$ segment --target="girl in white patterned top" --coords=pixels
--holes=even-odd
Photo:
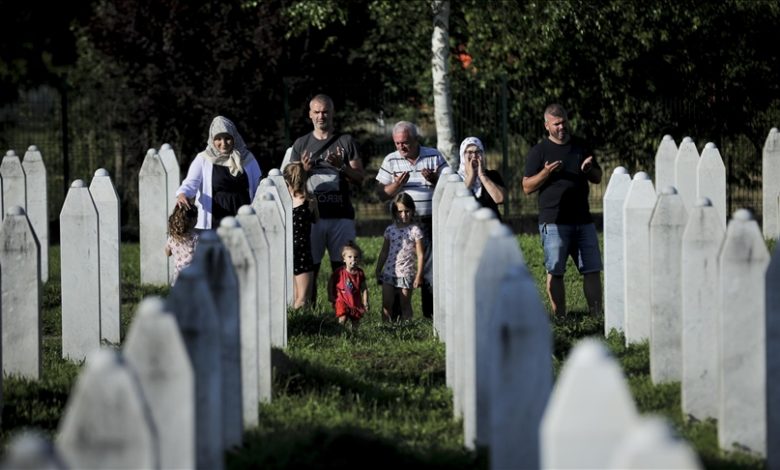
[[[195,205],[191,204],[188,206],[180,205],[176,205],[168,220],[168,237],[164,249],[166,256],[173,256],[175,264],[175,271],[172,278],[171,285],[173,285],[182,269],[191,263],[198,238],[198,232],[194,229],[198,219],[198,211]]]
[[[401,319],[412,319],[412,311],[411,300],[413,289],[423,286],[424,263],[423,233],[419,226],[412,223],[415,213],[415,204],[411,196],[406,193],[399,193],[394,199],[391,206],[394,222],[386,228],[384,235],[384,242],[377,262],[376,273],[378,281],[382,284],[383,302],[383,320],[390,321],[393,310],[393,304],[397,292],[401,305]]]

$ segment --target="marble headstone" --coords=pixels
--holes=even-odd
[[[675,170],[678,147],[671,135],[664,135],[657,149],[655,157],[655,178],[656,186],[661,188],[675,185]]]
[[[167,174],[161,158],[154,149],[149,149],[145,157],[138,175],[139,199],[140,277],[141,283],[148,284],[166,285],[170,283],[169,260],[162,253],[167,240],[168,203]]]
[[[763,215],[762,220],[764,237],[768,239],[776,239],[780,238],[780,221],[778,197],[780,194],[780,133],[777,128],[772,128],[767,136],[762,153],[762,201]]]
[[[695,204],[697,188],[697,171],[699,160],[699,153],[695,143],[690,137],[685,137],[682,141],[679,147],[675,162],[675,179],[674,186],[678,191],[684,203],[687,211]],[[660,188],[663,186],[656,186]]]
[[[99,230],[100,266],[100,283],[101,339],[118,345],[120,341],[120,310],[121,300],[120,277],[120,229],[121,225],[119,199],[115,190],[108,172],[104,169],[98,169],[95,173],[89,188],[98,213]]]
[[[46,168],[41,153],[35,145],[31,145],[25,154],[22,164],[26,176],[27,196],[27,214],[39,241],[41,252],[41,280],[45,283],[48,279],[48,260],[49,232],[47,178]],[[2,186],[0,183],[0,191]]]
[[[603,205],[604,217],[603,229],[604,259],[604,305],[605,309],[604,328],[605,336],[613,329],[622,333],[625,315],[624,286],[624,239],[623,206],[632,179],[624,167],[618,166],[613,172],[604,195]]]

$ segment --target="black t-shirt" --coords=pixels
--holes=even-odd
[[[564,163],[560,170],[552,173],[538,191],[539,217],[539,223],[570,224],[586,224],[592,222],[588,201],[589,191],[589,183],[586,176],[581,170],[581,166],[584,159],[594,154],[580,139],[572,137],[566,144],[560,145],[552,142],[547,138],[532,148],[527,157],[525,169],[525,177],[531,177],[539,173],[544,167],[545,162],[552,162],[560,160]],[[594,156],[593,166],[599,168]]]
[[[328,152],[336,153],[339,146],[345,150],[345,164],[359,158],[358,149],[356,144],[350,135],[346,134],[339,135],[336,139],[317,140],[311,132],[295,140],[293,145],[290,161],[299,161],[304,149],[314,155],[319,153],[310,174],[307,184],[307,188],[317,199],[318,203],[319,217],[326,219],[335,219],[339,218],[354,219],[355,214],[350,197],[351,190],[346,177],[342,177],[339,169],[325,162],[324,159]],[[321,152],[328,141],[332,142]]]
[[[498,219],[501,223],[502,218],[497,204],[490,195],[483,184],[480,196],[475,196],[476,200],[484,207],[492,209]],[[486,170],[485,173],[490,180],[498,186],[505,187],[504,182],[499,172],[495,170]]]

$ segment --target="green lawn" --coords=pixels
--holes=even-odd
[[[488,468],[486,454],[466,451],[462,446],[461,423],[452,419],[452,398],[445,384],[444,346],[433,337],[431,321],[420,318],[419,292],[414,295],[415,319],[405,324],[385,324],[380,321],[381,294],[374,280],[369,281],[372,308],[357,332],[345,331],[336,322],[330,306],[325,303],[325,287],[329,269],[325,262],[318,282],[319,304],[313,309],[290,313],[288,349],[274,351],[274,402],[260,407],[260,427],[245,434],[244,446],[227,454],[228,468],[259,468],[386,467],[402,465],[448,468]],[[4,380],[1,440],[5,441],[21,428],[32,427],[54,434],[80,365],[60,359],[59,248],[50,249],[50,276],[43,295],[44,369],[42,380],[34,382],[8,377]],[[625,347],[623,337],[614,333],[604,340],[622,366],[640,411],[666,416],[680,433],[694,445],[706,467],[763,468],[764,462],[742,454],[724,454],[718,451],[715,422],[686,422],[680,412],[680,384],[653,386],[649,378],[648,344]],[[571,266],[565,278],[570,316],[554,321],[554,363],[557,373],[574,343],[580,338],[595,335],[603,338],[603,320],[589,317],[576,270]],[[127,244],[122,246],[122,335],[127,331],[137,303],[146,295],[166,295],[168,288],[139,285],[138,244]],[[538,236],[524,235],[517,237],[531,272],[536,276],[544,304],[550,308],[543,291],[542,255]],[[382,239],[378,237],[364,237],[357,239],[365,253],[365,269],[370,279]]]

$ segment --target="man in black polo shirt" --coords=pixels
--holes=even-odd
[[[539,228],[545,255],[545,267],[547,271],[547,289],[554,315],[566,315],[566,298],[563,278],[567,259],[571,256],[583,277],[583,289],[591,314],[601,314],[602,294],[600,275],[602,265],[598,239],[589,208],[589,183],[600,184],[602,171],[591,151],[584,142],[571,136],[567,130],[567,112],[560,104],[551,104],[544,111],[544,125],[549,135],[530,150],[526,161],[525,172],[522,182],[525,195],[538,191],[539,215]]]

